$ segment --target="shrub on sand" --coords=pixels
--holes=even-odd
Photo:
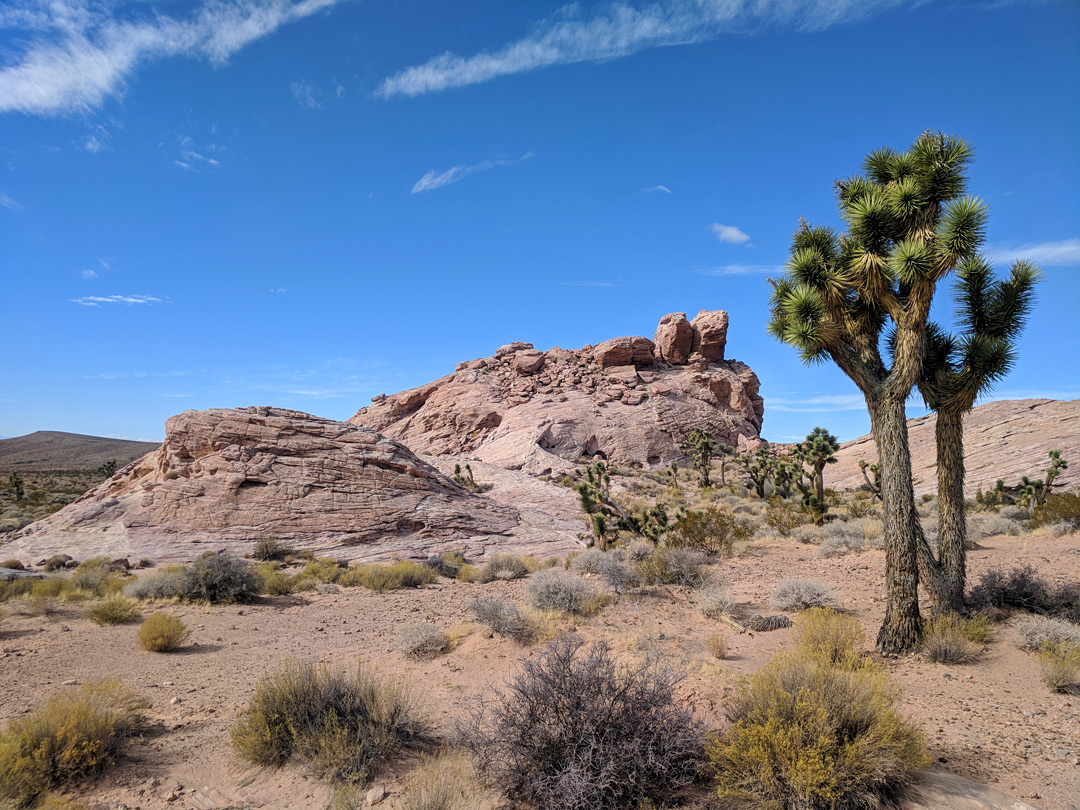
[[[470,602],[466,607],[471,611],[478,621],[487,626],[496,634],[508,637],[520,642],[528,641],[531,637],[531,633],[528,622],[516,605],[505,600],[494,598],[482,598]]]
[[[836,601],[836,593],[826,585],[815,581],[790,578],[784,578],[773,591],[771,595],[772,602],[778,609],[788,611],[799,611],[815,607],[828,607]]]
[[[152,652],[170,652],[180,647],[190,637],[191,633],[179,618],[162,612],[155,612],[145,619],[139,628],[136,635],[139,644],[145,649]]]
[[[796,617],[792,638],[795,645],[809,656],[818,658],[835,665],[846,665],[854,661],[865,642],[864,633],[858,621],[855,617],[840,613],[830,608],[814,607],[801,611]]]
[[[141,612],[137,602],[119,593],[114,593],[87,611],[87,618],[99,625],[126,624],[134,622],[141,618]]]
[[[552,610],[565,613],[584,614],[595,612],[604,602],[604,593],[579,576],[552,569],[538,572],[532,576],[526,587],[526,597],[530,605],[541,610]]]
[[[434,625],[429,623],[420,621],[407,624],[401,627],[397,634],[395,648],[409,658],[420,660],[435,658],[447,649],[449,642],[447,634]]]

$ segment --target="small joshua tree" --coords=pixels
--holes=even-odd
[[[1046,470],[1041,493],[1037,496],[1039,505],[1044,504],[1052,491],[1055,479],[1060,476],[1062,470],[1068,469],[1068,461],[1061,457],[1061,450],[1050,450],[1048,454],[1051,460],[1051,464]]]
[[[877,499],[881,501],[881,484],[880,465],[876,464],[870,464],[864,460],[859,460],[858,464],[864,476],[868,487]],[[873,479],[871,480],[870,474],[873,475]],[[869,475],[866,470],[870,470]]]
[[[702,488],[711,488],[710,476],[713,456],[717,453],[717,444],[709,432],[701,428],[695,428],[688,433],[680,445],[682,452],[693,459],[693,465],[699,474],[699,483]]]
[[[17,502],[21,501],[24,496],[24,479],[16,472],[12,472],[9,476],[8,482],[10,487],[14,494],[15,500]]]
[[[98,471],[101,474],[106,478],[112,477],[116,472],[118,468],[118,464],[116,460],[110,459],[99,466]]]
[[[641,537],[641,531],[636,520],[615,503],[610,493],[610,475],[603,461],[599,461],[585,469],[585,480],[576,486],[582,509],[586,516],[592,531],[594,542],[606,552],[609,528],[624,529]]]
[[[837,463],[835,453],[840,447],[837,438],[822,427],[815,427],[807,436],[803,442],[796,446],[796,454],[802,458],[813,470],[813,482],[816,496],[819,502],[824,504],[825,497],[824,492],[823,471],[826,465]]]
[[[765,498],[765,485],[772,476],[774,459],[766,448],[760,448],[752,453],[746,453],[739,456],[737,460],[743,470],[747,487],[751,489],[761,498]]]

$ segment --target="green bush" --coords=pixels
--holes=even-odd
[[[1036,527],[1064,523],[1072,531],[1080,531],[1080,493],[1073,492],[1069,493],[1056,493],[1049,495],[1044,503],[1034,509],[1032,516],[1032,525]]]
[[[764,514],[764,522],[781,536],[789,536],[794,529],[803,524],[802,511],[799,505],[787,502],[775,495],[769,501]]]
[[[180,619],[171,615],[160,612],[155,612],[145,619],[137,632],[138,643],[145,649],[152,652],[170,652],[180,647],[190,637],[191,633]]]
[[[865,644],[865,637],[861,626],[856,618],[825,607],[813,607],[802,611],[797,615],[792,636],[795,646],[811,657],[815,657],[828,663],[844,667],[854,665],[859,661],[858,653]]]
[[[412,561],[401,560],[388,565],[369,564],[355,566],[344,570],[337,580],[337,584],[347,586],[359,585],[380,593],[385,591],[406,588],[417,588],[434,582],[437,578],[435,571]]]
[[[929,660],[936,663],[951,664],[964,664],[974,661],[980,649],[970,640],[966,627],[968,621],[953,612],[946,612],[938,615],[925,624],[921,643],[922,650]]]
[[[690,511],[680,516],[667,535],[666,544],[673,547],[686,547],[714,553],[730,555],[734,541],[738,539],[748,539],[749,533],[737,520],[733,512],[722,506],[710,506],[701,511]]]
[[[83,562],[76,567],[70,580],[72,587],[90,593],[104,596],[111,590],[119,588],[124,578],[115,576],[110,559],[103,557],[89,559]]]
[[[263,594],[274,596],[291,594],[300,588],[296,578],[281,570],[278,564],[271,562],[265,562],[256,566],[256,572],[260,579],[261,585],[260,589]]]
[[[1080,646],[1069,642],[1044,642],[1037,655],[1042,681],[1054,692],[1073,694],[1080,692]]]
[[[87,611],[87,618],[99,625],[126,624],[137,621],[141,616],[141,612],[137,603],[119,593],[114,593]]]
[[[461,569],[466,563],[465,556],[459,551],[448,551],[432,555],[427,558],[423,564],[434,571],[441,576],[452,579],[456,577]]]
[[[0,802],[10,802],[12,807],[28,807],[49,790],[101,773],[121,755],[126,739],[143,727],[145,703],[117,681],[86,682],[80,689],[57,693],[25,717],[12,720],[0,735]]]
[[[726,706],[725,712],[730,724],[727,731],[711,739],[705,750],[710,768],[717,781],[718,795],[730,805],[805,810],[832,810],[889,806],[930,762],[921,730],[897,714],[898,690],[889,683],[886,672],[864,658],[852,667],[840,668],[804,649],[779,651]]]
[[[372,777],[384,760],[402,747],[412,747],[421,742],[426,730],[404,688],[398,682],[381,679],[362,663],[353,677],[326,664],[286,662],[277,672],[259,680],[254,697],[231,730],[233,746],[242,758],[256,764],[278,767],[295,756],[305,761],[319,776],[339,782],[363,782]]]
[[[261,561],[270,561],[282,559],[293,551],[282,544],[278,538],[269,536],[260,539],[256,544],[251,554],[252,558]]]

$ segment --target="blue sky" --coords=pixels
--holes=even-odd
[[[798,218],[836,225],[832,181],[855,172],[864,153],[883,144],[903,148],[926,128],[961,135],[977,146],[969,190],[987,199],[991,213],[985,251],[1004,267],[1016,255],[1038,262],[1046,273],[1016,367],[995,395],[1080,398],[1080,93],[1080,6],[1075,2],[907,2],[900,0],[656,0],[650,3],[432,2],[376,0],[169,1],[6,0],[0,8],[0,324],[7,339],[0,369],[0,436],[48,429],[158,440],[168,415],[191,408],[271,404],[344,419],[375,395],[423,384],[514,339],[570,348],[624,334],[651,334],[666,312],[725,308],[731,315],[728,354],[755,368],[766,400],[765,437],[784,442],[823,424],[846,440],[870,427],[857,389],[834,367],[803,368],[794,351],[766,337],[768,272],[777,273]],[[949,289],[939,292],[937,317],[949,318]]]

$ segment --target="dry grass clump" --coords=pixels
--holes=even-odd
[[[693,781],[700,761],[702,731],[691,710],[675,699],[674,688],[680,678],[653,657],[625,664],[617,663],[608,645],[602,641],[585,650],[583,641],[572,634],[553,643],[538,658],[524,662],[522,671],[503,692],[476,703],[470,719],[457,728],[463,746],[473,757],[481,776],[512,800],[551,810],[617,810],[639,806],[645,800],[656,801]]]
[[[1063,643],[1069,643],[1080,647],[1080,626],[1058,619],[1042,616],[1030,616],[1020,619],[1013,628],[1018,638],[1017,644],[1022,649],[1031,651],[1038,650],[1045,644],[1057,645]]]
[[[800,611],[816,607],[827,607],[836,602],[836,593],[826,585],[815,581],[790,578],[784,578],[773,591],[771,595],[772,602],[778,609],[788,611]]]
[[[702,614],[711,619],[718,620],[727,620],[732,619],[737,609],[738,603],[723,586],[717,583],[705,583],[694,590],[693,598]]]
[[[361,664],[354,677],[323,664],[286,662],[277,672],[259,680],[254,697],[231,730],[233,746],[243,759],[257,764],[278,767],[295,756],[306,762],[317,775],[342,783],[364,782],[372,776],[387,757],[403,747],[413,747],[420,741],[427,727],[419,718],[406,690],[398,682],[380,679],[370,668]]]
[[[0,562],[0,568],[5,568],[15,570],[25,570],[23,563],[19,560],[15,558],[8,558]]]
[[[878,808],[894,805],[896,798],[930,762],[925,740],[918,727],[904,720],[895,709],[900,691],[889,682],[887,672],[868,660],[857,656],[854,647],[839,650],[840,666],[806,645],[779,651],[726,705],[725,712],[730,724],[728,730],[710,740],[706,748],[709,767],[717,781],[718,794],[726,806],[821,809],[830,808]]]
[[[969,639],[965,630],[965,620],[955,613],[947,612],[938,615],[925,624],[921,643],[922,650],[929,660],[935,663],[950,664],[965,664],[974,661],[980,649]]]
[[[412,561],[400,560],[388,565],[371,564],[354,566],[343,571],[337,579],[337,584],[347,586],[359,585],[380,593],[405,588],[418,588],[434,582],[438,576],[434,570]]]
[[[394,648],[409,658],[417,660],[425,660],[435,658],[446,650],[449,644],[449,639],[446,633],[431,623],[420,621],[407,624],[399,629]]]
[[[530,605],[536,609],[557,611],[563,613],[582,614],[586,615],[596,612],[606,601],[605,594],[600,590],[579,576],[552,569],[538,572],[530,579],[526,587],[526,598]]]
[[[490,628],[493,633],[510,638],[522,643],[529,641],[532,636],[532,631],[526,618],[515,604],[496,598],[482,598],[470,602],[466,607],[471,611],[478,621]]]
[[[833,533],[825,537],[819,547],[818,555],[823,558],[831,558],[854,552],[863,551],[866,542],[862,536],[853,532],[844,532],[842,533]]]
[[[528,575],[531,569],[527,560],[520,556],[508,554],[494,554],[488,560],[475,574],[475,582],[486,583],[498,580],[504,581],[523,578]]]
[[[991,514],[974,514],[967,518],[967,535],[969,540],[975,541],[998,535],[1019,535],[1024,533],[1026,527],[1017,520],[1006,517],[999,514],[989,513]]]
[[[1058,642],[1044,642],[1037,655],[1041,679],[1053,692],[1072,694],[1080,693],[1080,645],[1065,641]]]
[[[139,644],[145,649],[152,652],[169,652],[181,647],[191,634],[184,624],[179,618],[160,612],[155,612],[145,619],[140,626],[136,635]]]
[[[268,561],[281,560],[292,553],[292,549],[287,547],[276,537],[269,536],[258,539],[251,554],[252,558],[261,561]]]
[[[435,757],[425,757],[409,775],[403,797],[405,810],[473,810],[477,803],[476,782],[470,766],[461,756],[442,754]]]
[[[674,548],[657,548],[645,559],[636,565],[637,571],[643,582],[650,584],[663,584],[699,587],[707,581],[709,574],[706,564],[708,559],[703,552],[692,548],[676,547]]]
[[[114,593],[87,611],[87,618],[99,625],[125,624],[132,623],[140,619],[142,614],[137,602],[124,596],[120,593]]]
[[[721,660],[725,658],[727,654],[727,647],[725,639],[720,634],[712,634],[706,640],[706,648],[710,655],[717,660]]]
[[[126,740],[143,726],[145,703],[117,681],[86,682],[76,690],[57,693],[25,717],[10,721],[0,737],[0,803],[9,802],[11,807],[28,807],[49,790],[101,773],[121,755]]]

